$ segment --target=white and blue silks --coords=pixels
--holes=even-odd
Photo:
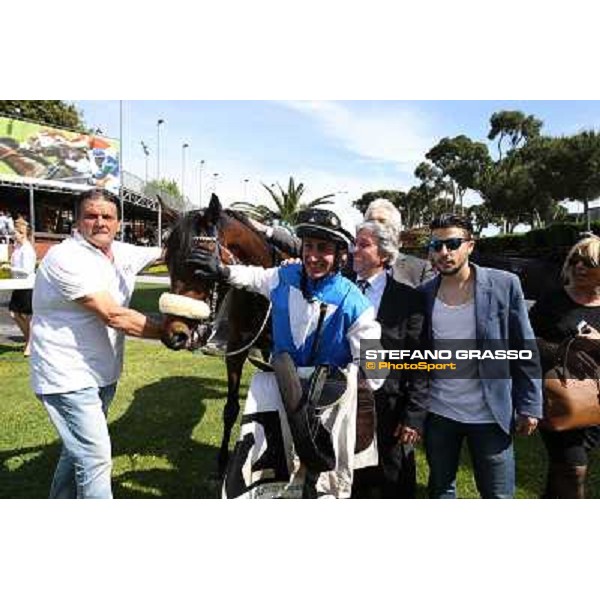
[[[380,339],[380,327],[375,318],[374,308],[354,284],[340,274],[333,274],[316,281],[307,280],[310,302],[305,299],[301,290],[302,264],[294,264],[269,270],[259,267],[231,266],[229,282],[236,287],[243,287],[266,296],[272,303],[273,354],[288,352],[296,366],[312,366],[327,363],[344,369],[350,362],[358,363],[361,339]],[[321,339],[316,356],[311,360],[311,354],[320,314],[320,306],[323,302],[327,307],[321,333]]]
[[[378,463],[375,443],[359,455],[353,455],[356,430],[356,389],[361,339],[380,339],[380,327],[376,320],[373,306],[351,282],[339,274],[330,275],[316,282],[307,280],[310,301],[304,298],[301,289],[302,265],[294,264],[274,269],[231,266],[230,284],[263,294],[272,301],[274,353],[288,352],[299,369],[300,376],[306,376],[311,366],[322,364],[334,365],[348,373],[348,387],[342,401],[323,414],[321,422],[331,433],[336,453],[336,469],[319,474],[316,488],[320,496],[344,498],[350,495],[353,469]],[[229,465],[223,491],[224,497],[232,498],[298,497],[302,487],[302,471],[293,444],[280,394],[273,374],[259,373],[253,377],[245,407],[239,439]],[[322,303],[326,306],[317,352],[311,359]],[[382,384],[382,380],[370,379],[369,384],[374,390]]]

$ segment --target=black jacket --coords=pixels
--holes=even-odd
[[[381,342],[384,349],[422,349],[426,347],[425,302],[423,294],[407,285],[396,281],[389,274],[376,318],[382,327]],[[429,395],[427,379],[423,374],[416,376],[410,371],[402,371],[389,376],[382,387],[375,392],[376,401],[380,403],[384,401],[388,409],[386,413],[394,415],[395,424],[402,423],[422,432],[428,405]]]

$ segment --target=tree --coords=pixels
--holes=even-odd
[[[404,226],[409,229],[422,225],[426,211],[430,204],[430,197],[428,192],[421,186],[412,186],[405,195],[403,200],[404,210]]]
[[[353,201],[352,205],[364,214],[371,202],[379,198],[387,199],[388,200],[401,211],[405,208],[405,203],[406,193],[398,190],[380,190],[376,191],[365,192],[358,200]]]
[[[504,159],[492,165],[486,172],[480,183],[478,191],[488,206],[492,214],[500,216],[503,222],[503,228],[510,234],[518,224],[525,222],[529,223],[534,227],[538,224],[535,220],[535,210],[539,213],[545,210],[544,206],[551,200],[546,191],[537,187],[528,164],[522,161],[514,162],[510,169],[505,167]]]
[[[427,226],[432,219],[442,214],[448,212],[448,197],[440,196],[435,197],[431,195],[431,190],[429,190],[423,185],[418,186],[414,186],[407,192],[408,203],[411,208],[409,218],[407,218],[407,227],[411,228]]]
[[[178,212],[184,212],[190,209],[181,192],[176,181],[164,178],[150,181],[145,185],[144,194],[149,197],[153,197],[160,196],[161,200],[170,208]]]
[[[178,200],[183,200],[183,195],[178,186],[177,182],[174,180],[163,178],[159,180],[152,180],[147,183],[147,188],[152,188],[164,192],[168,194],[172,197]]]
[[[503,156],[502,149],[502,142],[508,138],[510,145],[509,152],[515,150],[520,144],[525,143],[539,136],[543,122],[532,115],[526,116],[520,111],[501,111],[493,114],[490,120],[490,130],[488,134],[488,139],[491,140],[498,138],[497,146],[498,150],[498,159],[502,160]]]
[[[309,202],[303,203],[300,200],[305,191],[305,187],[303,183],[299,183],[296,187],[293,177],[289,177],[287,191],[277,182],[278,191],[274,190],[263,183],[263,187],[267,190],[276,207],[275,211],[267,205],[256,205],[246,202],[236,202],[231,205],[231,208],[245,212],[251,216],[265,222],[272,222],[276,220],[292,225],[295,224],[299,212],[305,209],[332,204],[332,201],[326,199],[333,197],[336,194],[328,194],[315,199]]]
[[[60,100],[0,100],[0,113],[6,116],[10,116],[43,123],[48,125],[81,131],[87,130],[82,115],[74,105]]]
[[[457,199],[455,187],[450,179],[444,174],[440,168],[426,161],[422,161],[416,168],[414,172],[415,177],[421,180],[420,189],[420,195],[427,200],[427,204],[436,200],[443,200],[446,211],[453,210]]]
[[[498,138],[498,161],[490,162],[479,178],[479,184],[476,189],[489,205],[493,215],[501,216],[504,228],[511,232],[518,223],[529,223],[533,229],[542,226],[546,222],[551,221],[557,210],[556,198],[549,188],[542,173],[547,156],[546,139],[539,136],[543,122],[532,115],[527,116],[519,111],[501,111],[491,115],[488,139],[492,140]],[[508,145],[503,152],[503,144],[506,140]]]
[[[464,195],[467,189],[475,189],[481,176],[488,167],[491,161],[486,144],[473,141],[465,135],[460,135],[453,138],[443,138],[426,153],[426,158],[435,165],[443,177],[447,178],[452,182],[453,204],[458,200],[460,204],[462,213]]]
[[[562,200],[568,199],[582,202],[584,206],[584,212],[588,229],[590,228],[589,202],[600,195],[600,133],[590,130],[575,135],[544,140],[537,152],[543,153],[543,160],[538,161],[537,166],[538,179],[555,198]]]
[[[480,204],[472,205],[467,208],[467,213],[473,224],[475,236],[480,236],[483,229],[491,225],[502,225],[502,216],[495,213],[489,202],[484,202]]]

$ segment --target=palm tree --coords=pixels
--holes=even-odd
[[[289,224],[295,224],[298,215],[300,211],[310,208],[332,204],[332,201],[326,199],[333,197],[336,194],[328,194],[306,203],[300,203],[301,197],[305,190],[304,183],[299,183],[296,187],[293,177],[290,177],[288,185],[287,191],[283,189],[281,185],[277,183],[279,191],[275,191],[270,187],[262,183],[263,187],[267,190],[276,206],[275,210],[265,205],[255,205],[248,202],[236,202],[231,205],[231,209],[243,211],[251,217],[264,222],[271,223],[275,220]]]

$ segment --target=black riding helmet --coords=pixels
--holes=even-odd
[[[341,226],[341,221],[337,215],[331,211],[323,209],[313,208],[303,210],[299,213],[295,230],[298,237],[302,239],[309,237],[331,241],[336,244],[335,261],[333,267],[334,272],[340,271],[343,263],[342,256],[348,254],[351,246],[354,242],[353,236],[345,229]],[[302,268],[301,289],[302,293],[306,300],[311,300],[311,296],[308,291],[307,276],[304,264]]]
[[[351,245],[355,242],[352,234],[342,227],[341,221],[337,215],[333,212],[328,210],[316,208],[310,208],[300,212],[297,219],[296,233],[299,238],[312,237],[334,241],[339,248],[349,251]]]

